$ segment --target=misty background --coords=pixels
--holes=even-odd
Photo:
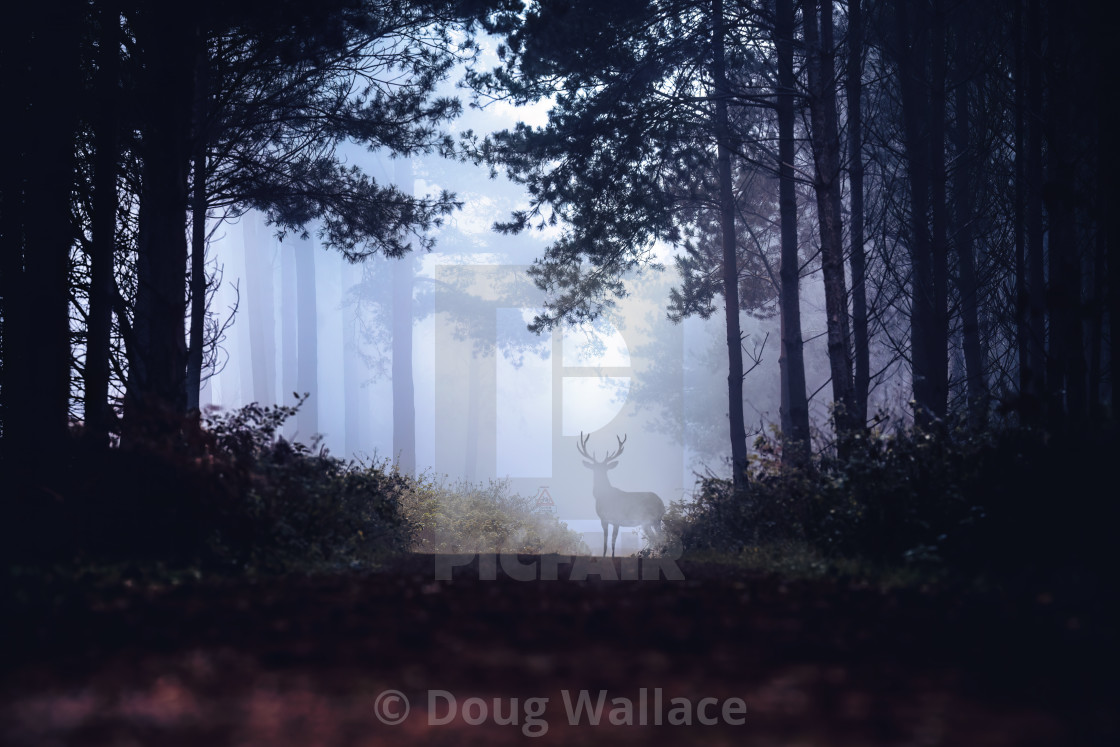
[[[616,437],[627,436],[626,450],[609,476],[616,488],[655,491],[667,502],[689,498],[698,474],[730,475],[726,391],[727,356],[722,314],[671,323],[666,316],[670,289],[679,282],[671,246],[657,246],[664,271],[649,270],[628,279],[628,296],[596,324],[535,334],[526,328],[545,298],[523,271],[559,233],[548,229],[508,236],[492,228],[529,201],[522,187],[477,165],[435,157],[404,159],[352,146],[346,158],[378,181],[418,194],[452,191],[464,206],[435,231],[436,249],[393,259],[377,255],[355,265],[323,245],[314,232],[280,234],[258,211],[211,223],[207,257],[220,281],[209,308],[224,331],[214,371],[202,384],[201,405],[230,410],[253,402],[295,404],[295,393],[310,395],[283,431],[287,439],[320,444],[336,456],[367,461],[391,460],[403,471],[449,482],[507,479],[522,496],[550,496],[561,519],[597,525],[589,471],[583,468],[575,446],[580,433],[592,433],[589,448],[600,453],[616,448]],[[779,422],[779,319],[742,313],[749,372],[745,386],[746,421],[754,433],[768,432]],[[802,317],[812,420],[818,428],[827,422],[828,376],[823,289],[812,269],[802,283]],[[498,102],[483,109],[469,108],[450,130],[486,133],[524,121],[539,126],[547,120],[547,105],[517,108]],[[888,383],[876,376],[872,407],[906,418],[909,381],[897,373]]]

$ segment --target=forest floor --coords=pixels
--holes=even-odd
[[[1120,734],[1113,645],[1116,635],[1109,603],[1090,590],[906,588],[887,590],[845,580],[784,580],[712,564],[679,562],[684,580],[570,581],[571,566],[560,565],[557,580],[516,581],[499,570],[497,580],[481,579],[477,562],[439,581],[434,556],[412,555],[372,573],[155,584],[18,584],[6,592],[0,679],[0,743],[10,745],[271,745],[485,744],[990,745],[1113,745]],[[594,726],[586,709],[569,724],[582,690],[594,706],[606,690],[601,722]],[[387,690],[396,690],[412,704],[406,718],[394,726],[382,722],[405,711]],[[634,568],[615,561],[617,575],[632,575]],[[745,701],[745,716],[739,721],[734,697]],[[628,703],[634,725],[610,723],[625,718]],[[447,719],[452,698],[459,713]],[[519,724],[499,724],[514,713]],[[692,725],[670,725],[688,715]]]

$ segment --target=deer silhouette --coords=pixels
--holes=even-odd
[[[614,525],[611,540],[611,558],[615,556],[615,546],[620,527],[643,527],[651,539],[660,535],[661,523],[666,506],[659,496],[652,492],[633,492],[620,490],[610,484],[607,472],[618,465],[617,457],[623,453],[626,435],[618,439],[618,450],[607,454],[603,460],[598,460],[586,449],[590,434],[585,437],[581,431],[577,451],[587,459],[582,464],[593,471],[593,495],[595,499],[596,512],[601,522],[604,535],[604,556],[606,555],[608,526]]]

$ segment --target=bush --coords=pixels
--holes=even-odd
[[[1091,567],[1101,561],[1116,514],[1114,502],[1103,499],[1099,486],[1109,484],[1117,440],[1111,428],[1073,432],[1058,440],[1042,431],[1000,426],[977,432],[964,428],[909,429],[891,435],[876,429],[852,439],[843,460],[832,454],[818,457],[804,470],[782,467],[779,446],[775,439],[759,438],[753,459],[750,495],[735,495],[730,481],[711,477],[701,478],[694,501],[671,505],[665,524],[690,553],[717,552],[739,557],[749,549],[802,545],[831,559],[855,559],[879,566],[918,565],[969,572],[1015,572],[1022,568]]]
[[[297,407],[264,407],[254,404],[207,420],[207,427],[222,455],[230,462],[242,488],[233,510],[211,538],[211,548],[222,557],[253,567],[282,569],[293,565],[339,567],[378,561],[382,557],[407,550],[411,542],[410,526],[398,509],[400,497],[411,489],[411,481],[385,464],[347,463],[323,450],[275,437],[280,424],[297,411]]]
[[[416,479],[399,474],[389,463],[345,462],[319,447],[289,442],[277,435],[282,424],[299,410],[296,406],[249,406],[199,419],[135,423],[118,446],[96,446],[78,437],[45,468],[26,469],[6,506],[3,549],[10,563],[102,565],[133,563],[234,573],[364,567],[409,550],[429,552],[580,552],[580,537],[549,515],[536,514],[531,499],[510,494],[508,483],[441,485],[426,476]]]
[[[490,481],[486,486],[460,482],[447,486],[427,474],[417,479],[410,490],[401,496],[401,512],[412,527],[415,551],[438,553],[472,553],[495,552],[585,554],[589,552],[577,534],[550,514],[537,512],[533,499],[510,493],[509,480]]]

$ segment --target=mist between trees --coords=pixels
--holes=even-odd
[[[1110,218],[1115,201],[1114,101],[1100,94],[1113,55],[1097,5],[1005,0],[978,3],[769,1],[509,2],[236,2],[166,6],[101,0],[42,4],[16,10],[2,49],[3,95],[15,115],[0,188],[0,422],[5,470],[26,487],[76,443],[96,450],[191,443],[206,407],[285,404],[310,393],[281,432],[287,441],[343,456],[388,457],[405,477],[429,467],[471,482],[511,476],[516,493],[535,496],[546,481],[573,519],[594,516],[574,449],[576,431],[644,434],[645,450],[619,469],[620,482],[676,499],[691,491],[692,470],[707,468],[747,501],[764,466],[813,472],[825,460],[858,458],[863,443],[916,428],[927,435],[1024,427],[1058,440],[1111,427],[1119,257]],[[519,104],[549,111],[532,125],[517,121]]]

